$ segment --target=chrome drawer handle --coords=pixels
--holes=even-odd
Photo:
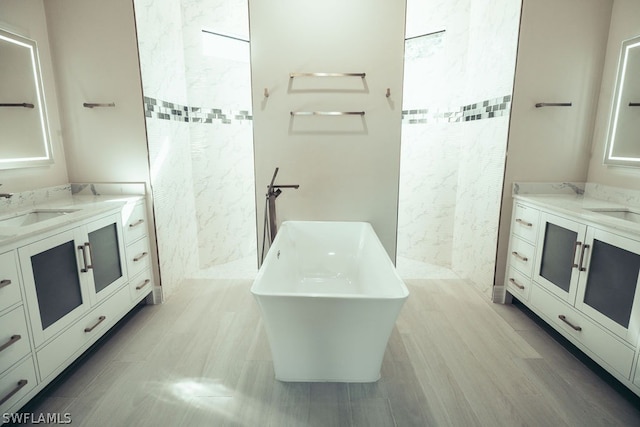
[[[94,325],[90,327],[86,327],[83,331],[87,333],[90,332],[96,328],[96,327],[106,319],[106,316],[99,316],[98,320]]]
[[[144,223],[144,219],[140,219],[134,223],[129,224],[129,227],[132,228]]]
[[[518,288],[522,290],[526,289],[525,288],[525,287],[519,284],[514,280],[516,279],[510,278],[509,281],[511,283]]]
[[[140,261],[142,259],[148,255],[148,253],[147,252],[143,252],[143,253],[133,258],[133,261],[136,262]]]
[[[25,379],[20,379],[17,383],[16,387],[1,399],[0,400],[0,405],[4,404],[7,401],[29,382]]]
[[[573,324],[567,320],[565,315],[559,315],[558,318],[564,322],[576,331],[580,331],[583,329],[579,326],[577,326]]]
[[[145,279],[143,283],[135,287],[137,288],[134,289],[139,290],[143,289],[146,285],[150,283],[152,281],[149,279]]]
[[[0,288],[3,288],[11,284],[13,282],[9,279],[5,279],[0,281]]]
[[[21,335],[12,335],[6,343],[1,346],[0,347],[0,352],[4,350],[14,344],[21,339]]]
[[[532,223],[528,222],[525,221],[519,218],[518,217],[515,221],[521,225],[528,227],[532,227],[533,225]]]
[[[529,261],[528,260],[528,258],[519,254],[518,252],[514,251],[513,250],[512,255],[521,260],[525,262]]]

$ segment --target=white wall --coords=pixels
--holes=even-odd
[[[395,260],[399,169],[405,2],[401,1],[371,0],[307,2],[292,0],[271,1],[263,0],[249,0],[251,44],[257,220],[261,239],[264,195],[275,168],[280,167],[277,184],[300,184],[300,190],[286,189],[277,201],[278,220],[357,220],[371,222],[391,258]],[[290,117],[290,111],[317,111],[366,111],[366,116],[317,117]],[[366,72],[366,77],[329,78],[307,77],[289,79],[290,72]],[[266,87],[271,95],[265,100],[263,93]],[[385,98],[386,88],[391,89],[391,98]]]
[[[140,74],[132,3],[128,0],[118,0],[106,2],[97,0],[57,0],[52,2],[44,2],[45,6],[54,61],[59,103],[62,109],[63,134],[70,182],[149,182],[149,173]],[[84,102],[95,103],[115,103],[115,108],[83,108]]]
[[[28,38],[36,40],[38,47],[51,139],[54,162],[53,165],[20,169],[0,170],[0,181],[3,185],[0,192],[17,192],[66,184],[69,180],[67,174],[67,167],[63,145],[60,115],[57,100],[57,93],[52,62],[49,38],[43,0],[1,0],[0,5],[0,27]]]
[[[640,3],[636,0],[614,0],[611,16],[611,21],[606,48],[606,54],[598,104],[598,108],[593,135],[593,141],[587,181],[617,187],[636,189],[640,187],[640,169],[609,166],[603,164],[603,160],[609,121],[614,92],[619,55],[622,42],[627,39],[640,35]]]
[[[525,0],[523,6],[510,128],[504,190],[503,189],[496,277],[496,285],[503,284],[513,199],[511,195],[513,182],[521,181],[540,182],[586,181],[603,64],[611,11],[612,0]],[[572,107],[556,107],[534,108],[537,102],[572,102]]]

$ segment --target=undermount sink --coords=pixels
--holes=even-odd
[[[640,223],[640,213],[627,209],[589,209],[593,212],[624,220],[636,223]]]
[[[21,227],[35,224],[65,215],[77,211],[72,209],[63,209],[59,210],[55,209],[37,209],[3,219],[0,219],[0,227]]]

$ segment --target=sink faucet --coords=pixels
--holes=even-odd
[[[0,198],[4,198],[8,199],[12,197],[13,195],[13,193],[0,193]],[[0,184],[1,187],[3,185],[1,184]]]

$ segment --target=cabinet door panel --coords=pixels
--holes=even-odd
[[[577,287],[578,275],[578,266],[586,229],[585,225],[560,217],[544,213],[540,217],[540,232],[539,243],[541,247],[537,252],[534,275],[534,280],[551,292],[570,304],[574,304]]]
[[[76,247],[73,240],[70,240],[43,252],[31,256],[31,263],[41,321],[43,331],[83,303],[80,281],[77,270]]]
[[[585,257],[584,270],[581,274],[579,292],[575,306],[622,338],[634,344],[637,340],[640,309],[633,310],[640,304],[640,298],[637,291],[639,284],[640,260],[640,243],[633,240],[594,228],[590,228],[587,234],[585,251],[589,252]]]
[[[110,284],[122,277],[121,261],[118,244],[118,237],[116,224],[114,223],[89,233],[89,240],[91,247],[91,259],[93,267],[93,272],[95,288],[97,294]]]
[[[25,296],[35,345],[38,346],[71,324],[85,312],[89,305],[89,299],[86,293],[86,287],[83,283],[86,279],[86,273],[81,273],[82,263],[81,249],[83,238],[82,233],[77,230],[70,230],[41,240],[18,249],[24,284]]]
[[[120,214],[114,214],[92,222],[87,225],[89,254],[90,254],[91,290],[90,296],[92,306],[103,300],[125,284],[127,278],[124,251],[123,237]]]

